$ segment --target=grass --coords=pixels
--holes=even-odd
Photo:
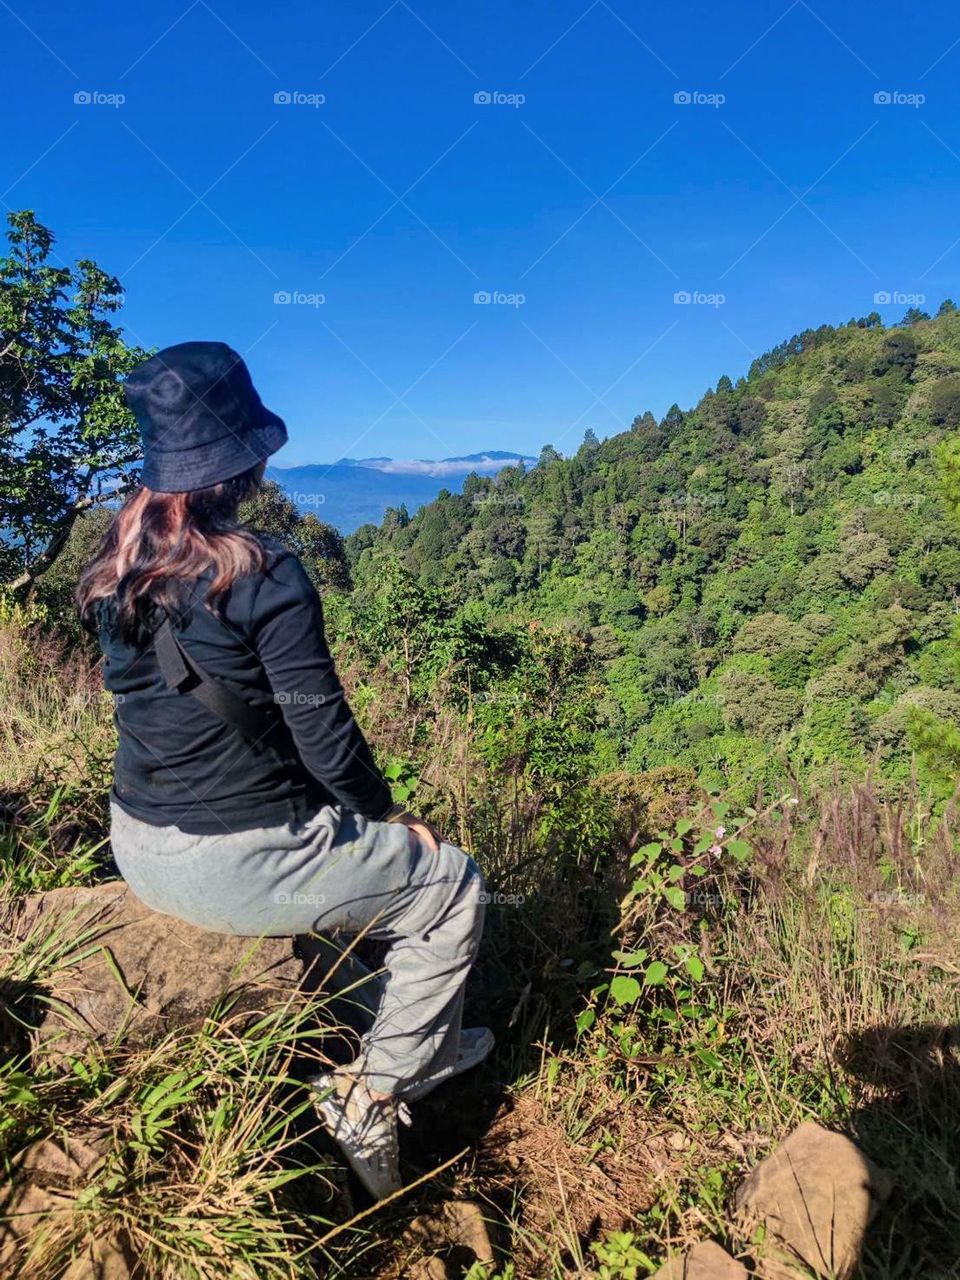
[[[954,949],[960,913],[954,810],[935,818],[916,788],[895,802],[879,800],[869,779],[749,819],[750,858],[715,865],[693,882],[697,828],[662,843],[664,884],[699,888],[698,905],[672,906],[649,878],[623,909],[642,844],[692,810],[690,777],[669,770],[641,780],[612,775],[559,811],[472,763],[452,723],[418,797],[484,859],[494,900],[470,999],[499,1035],[495,1060],[458,1088],[438,1092],[407,1145],[408,1173],[424,1180],[406,1196],[370,1212],[354,1212],[339,1164],[298,1081],[325,1054],[324,1003],[295,1001],[251,1021],[215,1008],[197,1033],[171,1032],[145,1050],[118,1045],[37,1070],[13,1052],[0,1064],[0,1157],[9,1175],[28,1146],[42,1140],[92,1153],[89,1173],[20,1248],[15,1272],[31,1280],[60,1280],[72,1261],[109,1242],[162,1280],[406,1276],[423,1250],[407,1234],[412,1219],[454,1195],[479,1201],[497,1237],[498,1270],[473,1267],[469,1280],[521,1280],[577,1274],[610,1280],[649,1275],[666,1255],[704,1237],[737,1248],[729,1227],[731,1195],[746,1171],[806,1117],[849,1133],[896,1178],[897,1187],[870,1232],[858,1280],[944,1280],[956,1276],[960,1213],[955,1136],[960,1126],[960,969]],[[103,795],[113,731],[93,666],[8,620],[0,629],[0,770],[7,814],[0,835],[0,906],[26,893],[103,876]],[[0,992],[43,983],[76,940],[62,935],[27,949],[0,945]],[[667,973],[656,981],[610,988],[662,959]],[[390,751],[401,760],[411,748],[394,725]],[[561,832],[579,814],[577,839],[565,845]]]

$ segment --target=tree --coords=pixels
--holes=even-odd
[[[927,398],[929,416],[932,423],[952,428],[960,426],[960,376],[951,376],[939,380],[930,388]]]
[[[915,307],[910,307],[905,313],[901,323],[902,327],[909,327],[923,321],[931,319],[929,314]]]
[[[684,416],[677,403],[673,403],[668,410],[661,424],[664,429],[671,431],[678,429],[683,424]]]
[[[52,265],[54,237],[28,210],[9,214],[9,255],[0,259],[0,577],[14,593],[29,592],[38,576],[50,568],[64,547],[80,514],[124,495],[139,479],[133,466],[142,455],[136,423],[122,396],[122,379],[149,354],[125,343],[120,329],[108,318],[122,306],[121,284],[88,259],[78,261],[75,268]]]
[[[334,527],[320,521],[311,513],[304,516],[275,481],[263,481],[256,494],[240,507],[239,516],[242,523],[281,542],[301,560],[310,578],[319,589],[346,591],[351,589],[351,576],[343,539]]]
[[[954,720],[940,718],[929,708],[917,707],[911,712],[909,724],[911,739],[934,774],[944,780],[951,789],[956,787],[960,771],[960,728]],[[954,523],[960,523],[960,441],[954,438],[940,446],[937,457],[942,495]],[[955,682],[960,685],[960,624],[955,622],[950,644],[949,660]]]
[[[586,428],[580,450],[581,456],[588,456],[594,453],[599,447],[599,441],[593,428]]]
[[[903,377],[910,377],[916,365],[919,347],[915,334],[902,329],[889,333],[882,346],[879,357],[874,366],[874,371],[879,377],[893,369],[900,371]]]

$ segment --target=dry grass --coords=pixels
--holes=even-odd
[[[707,1235],[728,1243],[729,1197],[742,1174],[805,1117],[848,1131],[897,1178],[897,1190],[871,1233],[859,1280],[946,1280],[955,1276],[960,1213],[955,1135],[960,1125],[960,992],[957,816],[953,805],[939,818],[916,786],[896,801],[880,799],[870,779],[807,798],[751,832],[755,860],[722,885],[722,906],[706,915],[697,940],[706,969],[695,1015],[669,1020],[663,1006],[645,1004],[630,1014],[604,1007],[594,1027],[577,1034],[574,1021],[605,977],[629,852],[648,831],[673,819],[691,795],[691,779],[675,772],[641,780],[614,775],[547,805],[507,765],[501,776],[480,765],[459,717],[443,712],[421,727],[403,718],[403,689],[367,687],[355,677],[350,693],[386,757],[431,760],[416,783],[415,799],[482,857],[492,887],[508,899],[492,905],[471,999],[500,1039],[496,1059],[468,1088],[440,1091],[407,1144],[408,1174],[428,1174],[466,1146],[470,1156],[401,1200],[353,1223],[301,1090],[293,1083],[311,1039],[294,1012],[245,1033],[216,1018],[197,1036],[171,1036],[149,1052],[80,1062],[69,1072],[31,1078],[16,1061],[0,1067],[0,1148],[9,1159],[36,1137],[105,1143],[88,1193],[57,1216],[58,1230],[38,1234],[27,1277],[57,1280],[90,1239],[118,1240],[162,1280],[403,1276],[413,1263],[403,1233],[413,1217],[450,1194],[476,1197],[499,1228],[503,1276],[519,1280],[600,1274],[594,1247],[617,1229],[630,1234],[640,1276],[668,1252]],[[0,628],[0,782],[27,807],[0,863],[17,892],[55,882],[66,837],[51,839],[39,797],[59,794],[74,826],[99,786],[95,760],[109,755],[113,732],[94,666],[8,620]],[[628,1061],[622,1050],[622,1021],[632,1019],[636,1048]],[[607,1262],[605,1276],[625,1280],[630,1271]],[[670,938],[650,920],[651,937]],[[86,875],[82,858],[67,874]]]

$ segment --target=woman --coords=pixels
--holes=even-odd
[[[299,561],[281,545],[237,525],[237,505],[257,489],[266,459],[288,439],[283,421],[263,407],[243,360],[224,343],[190,342],[167,348],[134,370],[124,388],[144,438],[143,484],[119,511],[99,552],[83,572],[77,594],[81,615],[100,634],[106,687],[115,695],[119,740],[111,799],[113,853],[125,881],[148,906],[214,931],[251,936],[357,932],[387,942],[386,973],[375,1016],[356,1062],[313,1079],[320,1117],[371,1194],[378,1199],[399,1188],[397,1121],[401,1105],[486,1057],[493,1040],[486,1028],[460,1031],[464,988],[482,929],[484,886],[473,859],[441,838],[435,828],[397,806],[346,701],[326,643],[320,602]]]

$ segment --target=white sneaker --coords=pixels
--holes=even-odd
[[[414,1102],[420,1100],[442,1083],[478,1065],[488,1057],[496,1042],[493,1034],[486,1026],[461,1029],[458,1054],[454,1063],[441,1072],[429,1076],[419,1081],[409,1089],[403,1091],[404,1102]]]
[[[399,1155],[397,1134],[398,1114],[402,1105],[395,1096],[382,1100],[373,1097],[362,1078],[343,1071],[333,1071],[307,1081],[311,1088],[322,1094],[315,1104],[322,1123],[340,1147],[351,1168],[373,1198],[378,1201],[400,1189]]]

